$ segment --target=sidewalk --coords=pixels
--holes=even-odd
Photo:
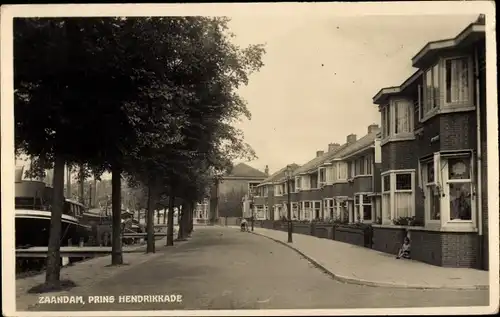
[[[189,241],[175,241],[173,247],[166,247],[166,237],[155,241],[155,253],[146,254],[146,244],[132,247],[128,247],[125,249],[136,252],[123,252],[123,259],[124,265],[116,266],[111,267],[111,255],[100,256],[61,268],[60,280],[72,280],[77,286],[74,288],[88,288],[98,282],[113,276],[162,255],[162,251],[168,248],[175,248]],[[32,294],[26,293],[29,289],[45,281],[45,272],[37,275],[15,280],[16,296],[16,310],[27,310],[37,304],[38,294]],[[71,290],[66,290],[59,292],[54,292],[46,293],[46,295],[59,295]]]
[[[254,233],[269,238],[294,249],[337,280],[350,283],[374,286],[402,288],[430,289],[434,288],[445,289],[489,289],[489,275],[487,271],[462,268],[447,268],[430,265],[425,263],[411,260],[397,260],[393,255],[332,240],[319,238],[301,234],[293,234],[293,244],[287,243],[287,232],[254,227]]]

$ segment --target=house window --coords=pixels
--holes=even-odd
[[[362,158],[359,158],[354,161],[355,167],[355,176],[364,175],[365,175],[365,157],[360,157]]]
[[[325,199],[324,202],[324,209],[323,207],[324,217],[326,218],[334,220],[337,219],[335,211],[335,204],[334,206],[335,201],[332,199]]]
[[[447,189],[449,196],[449,219],[452,221],[459,220],[472,221],[472,193],[471,170],[471,161],[470,157],[464,157],[462,158],[449,158],[447,161],[448,174],[447,183]]]
[[[422,115],[424,116],[431,111],[439,107],[440,96],[439,87],[439,64],[436,64],[425,72],[424,85],[425,83],[424,98],[423,111]]]
[[[296,192],[300,191],[301,189],[301,177],[299,176],[300,177],[296,177],[295,180],[295,188]]]
[[[347,163],[345,162],[339,162],[337,167],[338,169],[338,180],[347,180]]]
[[[370,197],[365,194],[357,194],[359,195],[355,195],[354,206],[355,213],[354,217],[354,221],[357,222],[371,222],[372,220],[372,206],[371,197]]]
[[[382,221],[387,223],[391,220],[397,219],[401,217],[410,217],[414,216],[414,171],[390,171],[390,172],[382,176]]]
[[[372,204],[371,197],[370,197],[366,195],[362,195],[363,216],[363,220],[364,222],[373,220],[372,219]]]
[[[373,156],[371,155],[369,155],[365,157],[365,174],[368,175],[372,175],[373,161]]]
[[[339,177],[338,178],[337,166],[338,164],[337,163],[333,163],[331,167],[331,171],[332,177],[331,181],[332,183],[336,181]]]
[[[268,194],[269,190],[268,186],[265,186],[264,189],[263,195],[264,197],[268,197]]]
[[[462,227],[465,225],[469,228],[474,228],[476,220],[475,207],[475,201],[473,191],[473,178],[472,156],[467,153],[462,153],[451,155],[443,155],[435,152],[433,161],[421,163],[424,182],[426,220],[430,223],[436,222],[443,226],[453,226],[457,225]]]
[[[291,209],[292,215],[292,219],[298,219],[298,204],[297,202],[293,202],[291,203],[292,207],[292,211]]]
[[[412,132],[412,122],[411,111],[412,111],[410,102],[405,101],[394,101],[395,121],[395,126],[394,130],[396,135],[400,133],[408,133]]]
[[[395,175],[395,180],[396,184],[394,194],[394,204],[395,202],[394,211],[394,219],[401,217],[409,217],[413,216],[412,208],[413,204],[412,199],[413,199],[412,184],[412,173],[399,173]]]
[[[306,201],[304,202],[303,203],[304,219],[307,220],[311,219],[311,203],[308,201]]]
[[[388,104],[382,108],[382,126],[383,138],[389,137],[391,131],[390,126],[391,126],[390,121],[391,123],[390,116],[390,105]]]
[[[319,187],[321,187],[325,185],[327,181],[326,168],[322,167],[323,168],[319,168],[318,172],[319,178]]]
[[[313,203],[312,201],[313,209],[313,213],[314,219],[322,219],[324,218],[322,213],[321,206],[321,201],[314,201]]]
[[[425,203],[425,209],[428,210],[429,220],[434,221],[439,221],[441,213],[440,202],[440,193],[435,176],[435,172],[434,161],[429,161],[431,162],[424,163],[423,169],[423,178],[425,185],[424,191]]]
[[[274,186],[275,190],[275,196],[281,196],[283,194],[282,189],[283,189],[282,185],[276,185]]]
[[[314,173],[309,176],[310,182],[310,187],[311,189],[315,189],[319,187],[318,184],[318,173]]]
[[[465,103],[470,101],[470,95],[471,91],[470,86],[470,71],[471,65],[469,57],[460,57],[462,58],[445,59],[445,91],[446,103]]]
[[[301,177],[301,190],[308,190],[312,187],[310,187],[311,183],[311,177],[310,179],[309,175],[305,175]]]

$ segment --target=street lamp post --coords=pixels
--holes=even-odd
[[[254,202],[253,195],[250,196],[251,216],[251,230],[253,233],[254,229]]]
[[[293,242],[292,237],[293,226],[291,212],[291,197],[290,192],[291,194],[290,187],[290,182],[292,171],[292,170],[289,164],[286,168],[285,173],[287,188],[287,194],[288,206],[287,210],[288,222],[288,243],[292,243]]]

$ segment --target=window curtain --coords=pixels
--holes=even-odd
[[[411,212],[412,206],[412,193],[400,192],[395,192],[394,201],[395,199],[395,217],[396,219],[400,217],[408,217],[412,216]]]

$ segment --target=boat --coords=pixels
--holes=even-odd
[[[45,182],[37,180],[22,180],[22,168],[21,171],[16,170],[15,191],[15,234],[16,238],[15,243],[17,248],[39,246],[47,246],[49,241],[51,216],[51,206],[53,194],[53,188],[49,187]],[[78,202],[69,199],[65,199],[62,217],[62,224],[60,241],[62,246],[77,245],[82,241],[87,242],[90,236],[91,231],[91,227],[81,221],[86,210],[85,206]]]

